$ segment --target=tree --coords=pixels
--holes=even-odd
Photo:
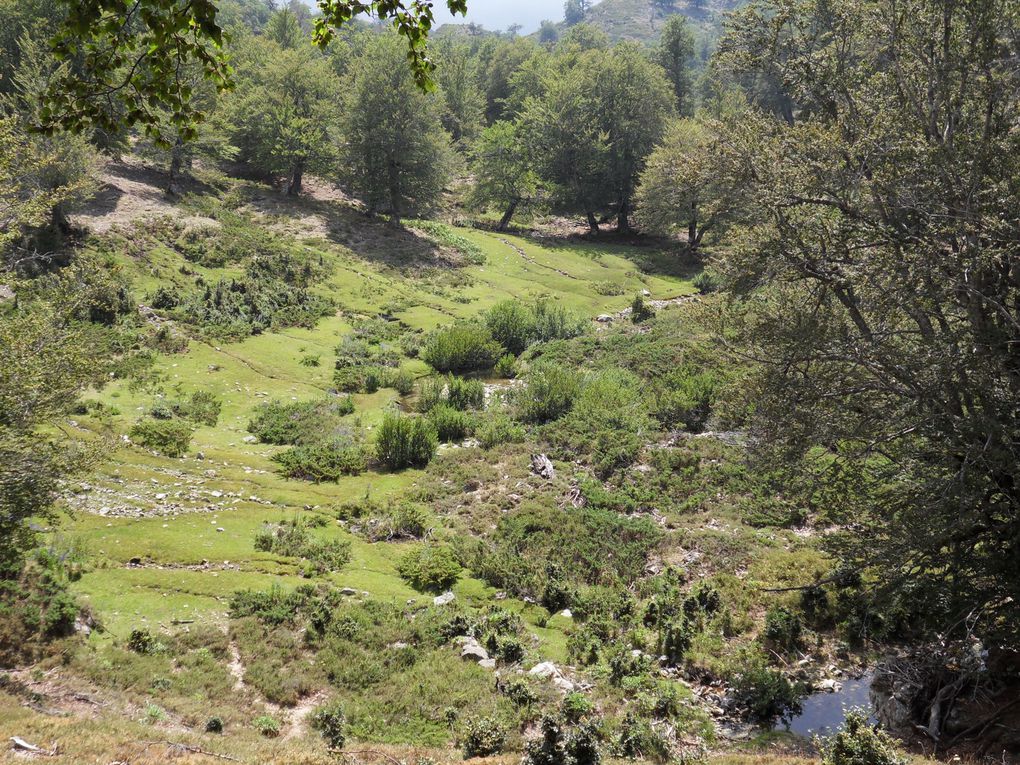
[[[345,102],[343,180],[363,199],[370,213],[388,212],[392,224],[397,227],[406,212],[426,210],[434,205],[448,177],[452,159],[449,136],[442,127],[437,99],[417,88],[411,72],[403,63],[406,55],[396,35],[391,34],[374,37],[353,66],[353,82]]]
[[[501,121],[493,124],[482,133],[473,152],[473,173],[476,181],[471,196],[472,204],[478,207],[493,205],[505,210],[496,230],[505,231],[516,213],[522,208],[534,203],[539,193],[539,181],[518,124]]]
[[[695,252],[700,246],[704,235],[727,222],[740,210],[742,203],[740,188],[728,183],[729,175],[719,172],[719,166],[709,159],[718,154],[721,128],[717,123],[682,118],[671,124],[661,142],[650,155],[641,176],[635,196],[638,220],[643,228],[660,235],[674,235],[685,230],[689,249]]]
[[[559,31],[556,24],[549,20],[543,20],[540,25],[538,36],[539,42],[544,45],[551,45],[556,43],[559,38]]]
[[[611,49],[592,49],[576,54],[570,48],[564,55],[570,64],[566,70],[553,70],[542,100],[532,100],[526,119],[529,139],[535,147],[540,175],[556,186],[561,203],[584,211],[592,232],[598,229],[597,212],[609,205],[614,207],[620,230],[627,230],[633,193],[639,171],[661,134],[672,111],[672,95],[661,70],[649,62],[635,45],[624,44]]]
[[[752,78],[782,62],[796,123],[752,111],[727,126],[711,168],[746,190],[748,225],[719,264],[744,304],[745,349],[759,359],[754,427],[795,479],[845,532],[827,540],[845,568],[871,582],[881,604],[899,598],[909,629],[1014,637],[1020,618],[1020,487],[1016,467],[1020,460],[1020,262],[1016,254],[1020,225],[1011,193],[1020,183],[1017,82],[1020,77],[1020,10],[1015,3],[980,0],[965,6],[943,0],[847,2],[838,9],[816,0],[753,3],[737,37],[773,41],[740,60]]]
[[[51,43],[55,54],[62,60],[76,62],[73,70],[64,71],[50,83],[44,94],[45,105],[39,116],[47,130],[65,129],[79,131],[98,128],[112,131],[123,125],[140,125],[151,134],[156,134],[163,114],[169,114],[186,140],[190,140],[204,115],[194,106],[191,89],[177,78],[182,63],[198,63],[204,76],[222,90],[234,87],[217,6],[212,0],[195,0],[186,3],[161,0],[139,0],[126,6],[119,0],[63,0],[67,10]],[[428,53],[427,40],[435,21],[432,3],[413,0],[319,0],[320,15],[315,19],[314,40],[323,49],[327,48],[338,30],[359,16],[369,14],[390,22],[406,44],[408,61],[419,88],[432,89],[435,66]],[[466,0],[445,0],[450,13],[466,14]]]
[[[477,64],[467,45],[455,43],[447,43],[439,49],[440,66],[438,70],[438,80],[444,103],[442,116],[443,124],[455,142],[469,144],[476,138],[481,128],[485,101],[478,84]]]
[[[242,52],[239,67],[240,87],[228,102],[226,122],[230,125],[232,143],[238,148],[240,159],[254,169],[267,175],[285,175],[287,195],[295,195],[301,192],[304,173],[310,168],[325,171],[330,165],[335,140],[332,134],[338,124],[339,81],[324,57],[312,50],[283,50],[270,41],[253,38]]]
[[[691,61],[695,54],[695,40],[686,18],[681,15],[673,15],[667,20],[659,42],[655,50],[654,59],[665,71],[675,94],[677,112],[682,116],[690,116],[693,112]]]
[[[296,14],[287,7],[274,12],[269,21],[265,30],[265,36],[272,40],[284,49],[297,49],[306,39]]]
[[[564,7],[564,21],[568,26],[572,26],[583,21],[585,17],[585,8],[583,7],[582,0],[566,0]]]

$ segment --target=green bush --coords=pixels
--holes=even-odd
[[[366,456],[363,446],[354,444],[345,439],[335,439],[326,442],[295,447],[273,455],[272,459],[281,466],[281,473],[288,478],[310,481],[315,483],[336,482],[343,476],[361,475],[367,468]]]
[[[347,722],[342,702],[337,700],[316,709],[312,717],[312,725],[314,729],[318,730],[330,750],[342,750],[346,742],[346,734]]]
[[[766,722],[787,715],[799,709],[799,695],[796,689],[783,674],[758,662],[753,662],[736,675],[734,684],[738,700],[747,707],[752,717],[760,721]]]
[[[510,299],[496,304],[485,313],[484,317],[486,325],[494,338],[500,343],[508,354],[519,356],[536,338],[535,313],[519,301]]]
[[[485,400],[485,386],[481,380],[473,379],[467,379],[450,376],[447,380],[445,395],[445,400],[452,408],[463,411],[468,410],[479,410],[484,408]]]
[[[490,370],[503,353],[503,349],[485,326],[471,323],[461,323],[435,331],[428,336],[421,354],[423,359],[438,372],[459,374]]]
[[[293,445],[315,443],[339,427],[341,418],[354,412],[354,403],[350,396],[302,402],[287,402],[274,401],[258,406],[246,429],[264,443],[282,445]]]
[[[763,636],[769,644],[782,651],[792,651],[799,644],[802,631],[802,624],[799,616],[780,606],[772,606],[767,610]]]
[[[722,287],[721,279],[712,271],[704,270],[692,281],[693,285],[701,294],[706,295],[719,291]]]
[[[392,470],[398,470],[410,467],[423,467],[429,463],[437,450],[438,442],[438,434],[434,424],[426,418],[405,416],[392,412],[386,414],[378,430],[376,452],[379,461]]]
[[[691,432],[702,432],[707,422],[718,395],[719,381],[716,375],[711,372],[693,372],[686,370],[681,370],[662,381],[655,391],[655,401],[653,413],[657,420],[666,428],[682,427]]]
[[[496,446],[508,443],[517,443],[523,441],[526,435],[524,429],[509,416],[499,411],[485,416],[476,427],[475,434],[481,446],[486,449],[490,449]]]
[[[525,422],[546,422],[559,418],[569,411],[581,389],[581,375],[575,371],[557,364],[547,363],[538,363],[529,370],[524,389],[516,392],[515,401],[519,417]]]
[[[134,443],[157,452],[165,456],[173,458],[180,457],[186,454],[191,442],[194,432],[193,426],[185,421],[176,419],[166,420],[150,419],[138,420],[130,431],[130,437]]]
[[[432,409],[428,414],[428,418],[434,424],[440,441],[446,443],[462,441],[466,437],[471,434],[474,424],[474,419],[469,413],[456,409],[446,404],[441,404]]]
[[[893,739],[883,731],[875,729],[869,724],[867,712],[852,709],[846,716],[844,724],[836,734],[821,743],[822,765],[906,765],[908,759],[897,752]]]
[[[399,369],[392,374],[388,381],[388,386],[396,390],[399,395],[406,396],[412,393],[414,389],[415,378],[411,372],[405,369]]]
[[[223,403],[216,395],[209,391],[196,391],[186,401],[175,401],[170,404],[170,409],[174,416],[188,419],[196,423],[212,427],[217,424]]]
[[[569,722],[578,722],[584,717],[593,712],[595,708],[593,703],[583,694],[579,692],[570,692],[565,695],[561,704],[561,711],[565,718]]]
[[[337,369],[334,373],[334,386],[338,391],[349,394],[358,393],[375,393],[384,383],[387,376],[384,370],[380,367],[372,365],[359,365],[355,366],[344,366]]]
[[[518,373],[518,367],[516,358],[510,354],[506,354],[498,360],[494,368],[493,372],[496,377],[510,380],[516,378]]]
[[[447,546],[439,544],[422,544],[404,555],[398,562],[397,569],[401,577],[419,591],[434,592],[442,592],[451,588],[459,577],[462,569],[454,554]]]
[[[205,726],[205,732],[208,733],[221,734],[224,730],[224,724],[222,718],[218,717],[212,717],[207,720]]]
[[[642,295],[638,294],[632,301],[631,310],[631,318],[634,323],[640,323],[654,317],[656,312],[646,303]]]
[[[253,727],[263,736],[269,738],[275,738],[280,734],[281,728],[280,722],[271,716],[267,715],[262,715],[253,720]]]
[[[686,617],[681,612],[660,627],[660,642],[659,649],[660,655],[665,656],[669,666],[677,666],[681,664],[691,648],[694,636],[694,630]]]
[[[299,558],[310,563],[311,569],[305,572],[321,574],[339,570],[351,560],[351,542],[343,539],[317,539],[311,534],[306,523],[298,519],[278,525],[268,524],[256,533],[254,544],[256,550],[286,557]]]
[[[417,411],[421,413],[428,413],[433,408],[441,403],[445,403],[446,382],[446,378],[441,376],[432,376],[422,381],[419,386],[418,398],[416,404]]]
[[[465,760],[477,757],[488,757],[502,753],[507,741],[507,728],[498,720],[491,717],[482,717],[469,720],[465,727],[462,744]]]

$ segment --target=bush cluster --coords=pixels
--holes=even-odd
[[[437,330],[428,336],[421,353],[423,360],[439,372],[461,374],[491,370],[504,352],[502,346],[495,340],[487,327],[480,324],[464,322]]]
[[[159,419],[151,417],[141,419],[135,423],[129,434],[132,441],[141,446],[171,458],[181,457],[187,453],[194,433],[194,426],[186,421],[178,419]]]
[[[575,337],[583,333],[586,324],[584,320],[572,314],[565,308],[549,301],[543,300],[531,305],[524,304],[517,300],[506,300],[495,305],[484,314],[485,323],[495,340],[512,356],[519,356],[533,343]]]
[[[554,420],[566,414],[571,408],[581,389],[582,376],[573,369],[554,363],[541,362],[535,364],[527,373],[524,388],[514,393],[514,402],[517,415],[522,421],[540,423]]]
[[[451,588],[459,577],[462,569],[455,555],[449,547],[443,544],[428,543],[417,546],[398,561],[397,570],[401,577],[417,590],[428,592],[442,592]]]
[[[305,575],[320,574],[340,570],[351,559],[351,544],[349,540],[335,539],[317,539],[312,535],[306,522],[298,519],[278,525],[267,524],[255,535],[254,546],[256,550],[282,556],[300,558],[311,567],[304,570]]]
[[[380,462],[392,470],[399,470],[410,467],[424,467],[430,462],[438,447],[438,435],[435,425],[429,420],[423,417],[403,416],[398,413],[391,412],[386,414],[379,428],[376,443],[376,455]]]
[[[332,440],[295,447],[273,455],[272,459],[281,466],[281,473],[288,478],[298,479],[316,483],[337,482],[344,476],[361,475],[367,468],[366,450],[361,445],[344,438],[337,438]]]
[[[273,401],[258,406],[246,429],[264,443],[279,445],[293,445],[313,443],[330,434],[340,424],[339,419],[354,412],[354,402],[349,396],[301,402],[287,402]]]

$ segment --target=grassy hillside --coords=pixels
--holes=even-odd
[[[722,20],[722,14],[741,4],[738,0],[677,0],[671,8],[665,8],[651,0],[603,0],[590,9],[585,20],[606,32],[612,42],[632,41],[644,44],[651,44],[658,40],[666,19],[676,13],[683,14],[696,26],[706,31],[718,28]]]
[[[746,466],[738,432],[740,371],[723,369],[705,324],[715,309],[694,287],[698,267],[655,245],[502,234],[418,220],[397,233],[313,181],[308,197],[292,201],[265,187],[209,173],[175,204],[165,200],[144,167],[112,166],[103,196],[78,221],[93,231],[82,248],[130,297],[120,324],[150,352],[148,361],[87,395],[66,427],[84,439],[114,445],[94,474],[67,487],[66,502],[72,512],[48,537],[57,559],[75,564],[72,590],[92,610],[96,622],[88,640],[72,639],[40,664],[5,675],[0,686],[0,733],[60,750],[51,762],[209,760],[202,750],[261,764],[332,761],[313,723],[328,704],[342,703],[347,748],[368,760],[451,761],[497,729],[510,762],[536,737],[542,714],[561,713],[589,721],[609,753],[662,760],[729,749],[715,730],[749,666],[771,683],[762,626],[777,603],[798,612],[798,598],[766,595],[763,587],[796,584],[828,570],[810,523]],[[428,395],[451,396],[456,383],[486,396],[453,419],[469,423],[424,469],[387,470],[371,456],[354,474],[316,483],[285,476],[279,455],[322,446],[329,433],[370,453],[388,413],[421,411]],[[436,329],[536,301],[575,329],[530,347],[506,372],[474,383],[437,379],[422,357]],[[837,655],[830,625],[821,620],[793,639],[808,657],[792,679],[808,684]],[[719,763],[794,765],[780,755],[801,745],[748,727],[741,748],[759,756],[717,755]],[[451,599],[408,573],[408,560],[447,549],[456,567]],[[543,376],[572,375],[573,406],[553,416],[531,417]],[[174,425],[192,434],[179,453],[144,434],[172,432]],[[272,422],[298,434],[288,441],[252,423],[271,412],[290,413]],[[554,472],[544,476],[531,457],[547,453]],[[483,664],[463,646],[473,645],[491,657]],[[348,397],[338,388],[367,373]],[[681,600],[686,617],[665,620]]]

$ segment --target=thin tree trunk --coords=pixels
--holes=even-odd
[[[591,233],[599,233],[599,224],[597,219],[594,213],[589,210],[586,214],[587,220],[589,227]]]
[[[629,203],[625,199],[621,204],[617,216],[617,226],[618,232],[625,233],[630,232],[629,215]]]
[[[513,200],[502,217],[498,225],[497,230],[501,232],[507,229],[519,204],[518,200]]]
[[[701,238],[701,234],[698,229],[697,206],[693,201],[691,204],[691,211],[688,228],[688,246],[689,250],[693,251],[698,247]]]
[[[399,179],[399,169],[396,163],[391,161],[389,165],[389,170],[388,174],[389,178],[390,209],[390,225],[395,228],[399,228],[401,223],[401,205]]]
[[[291,175],[286,192],[288,196],[296,196],[300,194],[302,190],[303,183],[304,161],[300,159],[293,167]]]
[[[180,190],[178,182],[184,163],[185,158],[184,143],[181,137],[178,136],[170,152],[169,176],[166,191],[168,195],[174,196],[178,195]]]

